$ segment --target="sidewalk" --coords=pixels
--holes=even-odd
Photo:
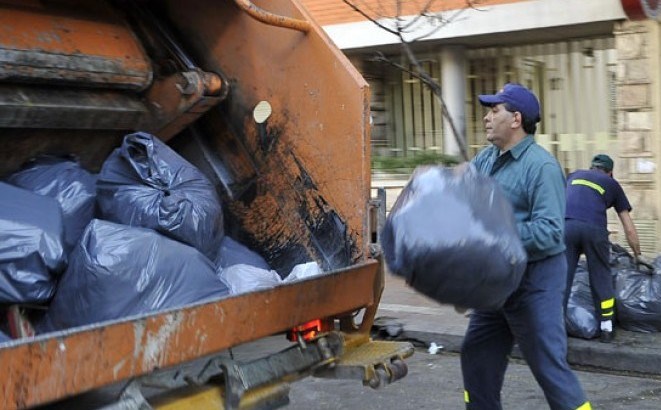
[[[386,272],[386,284],[376,318],[389,318],[403,325],[403,334],[398,337],[424,343],[426,347],[432,342],[442,346],[446,352],[459,352],[462,339],[468,324],[468,319],[465,315],[455,312],[454,307],[440,304],[416,292],[405,284],[402,279]],[[661,376],[661,333],[645,333],[631,332],[618,329],[614,343],[602,343],[597,340],[586,340],[575,338],[568,338],[568,361],[573,365],[605,371],[629,372],[656,377]],[[521,357],[515,346],[514,357]]]

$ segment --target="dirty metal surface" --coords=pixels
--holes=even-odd
[[[87,86],[100,86],[136,90],[142,90],[150,84],[152,75],[151,65],[142,47],[126,22],[104,2],[98,1],[68,5],[65,0],[56,6],[45,2],[27,4],[19,6],[0,3],[0,28],[3,34],[0,38],[0,79],[47,83],[76,83]]]
[[[155,80],[146,94],[151,106],[159,108],[154,110],[155,114],[151,124],[144,130],[158,136],[162,141],[167,141],[193,123],[211,108],[219,103],[223,97],[209,96],[205,87],[204,78],[213,74],[193,71],[176,74]],[[221,83],[219,76],[217,82]]]
[[[239,239],[262,252],[272,268],[285,277],[294,265],[313,258],[325,269],[337,269],[365,259],[368,245],[368,205],[370,193],[369,126],[369,89],[367,83],[313,21],[308,33],[267,25],[255,20],[231,3],[195,0],[188,3],[167,1],[167,14],[180,34],[186,48],[204,70],[224,73],[231,83],[231,95],[203,118],[211,145],[231,175],[227,203],[232,217],[246,234]],[[269,12],[309,21],[310,17],[295,1],[279,0],[268,2]],[[252,110],[260,101],[268,101],[274,110],[266,122],[258,124],[253,119]]]
[[[50,89],[14,84],[0,84],[0,127],[17,128],[67,129],[106,130],[125,130],[139,129],[146,124],[146,119],[149,114],[147,107],[140,101],[126,94],[112,90],[88,90],[72,88],[64,88],[54,92]]]
[[[43,335],[24,342],[13,342],[0,347],[0,362],[4,366],[0,376],[0,401],[7,409],[24,408],[62,398],[150,372],[156,369],[171,367],[236,345],[280,332],[310,320],[330,315],[340,315],[375,303],[373,289],[378,280],[379,264],[374,260],[360,265],[289,285],[162,313],[83,328]]]
[[[355,366],[385,362],[393,358],[409,358],[414,352],[414,348],[412,344],[408,342],[392,341],[371,341],[370,343],[366,343],[351,349],[348,349],[337,364],[339,366]]]
[[[125,133],[111,130],[32,129],[24,128],[5,128],[2,132],[0,155],[0,178],[5,178],[10,174],[20,169],[23,164],[30,159],[43,154],[48,155],[74,155],[79,158],[83,167],[91,172],[98,172],[103,162],[114,149],[120,145]]]
[[[222,398],[226,394],[222,386],[208,385],[197,387],[186,387],[150,401],[150,405],[156,410],[194,410],[209,409],[226,410],[227,408]],[[240,409],[278,408],[289,403],[288,395],[290,390],[289,383],[276,383],[246,392],[240,401]]]
[[[335,366],[319,369],[314,376],[325,378],[352,379],[362,380],[364,384],[377,388],[395,381],[407,375],[407,367],[403,359],[410,357],[415,352],[412,343],[401,341],[371,341],[366,343],[347,349]]]

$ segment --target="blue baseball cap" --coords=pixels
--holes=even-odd
[[[537,97],[527,88],[519,84],[508,83],[497,93],[493,95],[479,95],[479,100],[482,106],[492,106],[505,103],[509,104],[511,108],[521,113],[524,119],[532,119],[536,122],[540,121],[540,106]]]

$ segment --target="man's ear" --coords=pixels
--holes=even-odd
[[[520,112],[516,111],[514,112],[513,113],[513,121],[511,124],[511,128],[515,129],[516,128],[520,128],[522,125],[522,116]]]

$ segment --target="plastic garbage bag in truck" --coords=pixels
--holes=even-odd
[[[154,229],[170,237],[195,247],[212,260],[215,259],[223,234],[223,218],[221,204],[214,187],[207,178],[194,166],[157,138],[147,133],[139,132],[125,136],[123,144],[112,153],[104,163],[98,178],[97,187],[99,209],[102,218],[127,225]]]
[[[68,252],[74,247],[86,226],[94,217],[96,202],[96,177],[85,169],[72,157],[39,156],[26,163],[21,170],[9,176],[8,182],[38,194],[51,197],[57,200],[62,208],[64,228],[64,237]]]
[[[64,245],[64,238],[61,207],[55,199],[37,194],[12,185],[0,182],[0,197],[2,201],[0,208],[0,304],[41,303],[48,301],[53,295],[56,277],[65,269],[67,260]]]
[[[229,294],[228,288],[216,275],[212,262],[193,247],[168,238],[150,229],[132,227],[95,219],[88,226],[71,255],[69,267],[60,280],[55,295],[43,320],[37,326],[38,333],[84,325],[183,306],[193,303],[223,297]]]

